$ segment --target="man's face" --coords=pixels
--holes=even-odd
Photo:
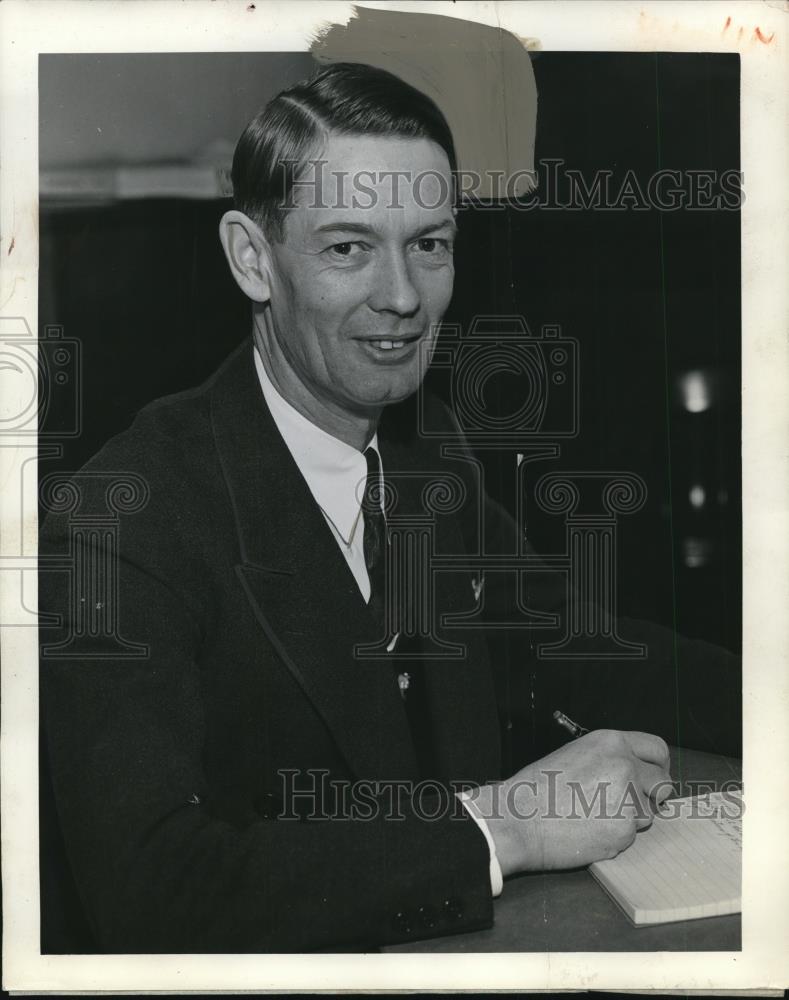
[[[436,328],[451,299],[454,273],[452,251],[455,228],[452,207],[450,167],[446,155],[438,145],[426,139],[331,135],[320,156],[320,193],[309,183],[316,178],[311,167],[294,195],[295,207],[286,212],[283,240],[272,244],[270,306],[280,361],[291,369],[287,382],[311,411],[313,401],[348,414],[363,414],[410,396],[419,386]]]

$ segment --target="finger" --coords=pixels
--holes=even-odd
[[[670,761],[669,747],[663,739],[655,735],[641,732],[634,731],[622,733],[634,755],[640,759],[668,769]]]
[[[639,785],[649,799],[658,804],[664,801],[674,790],[674,786],[667,768],[639,760],[636,767],[636,774]]]
[[[656,805],[659,806],[676,793],[676,787],[670,776],[664,780],[658,783],[649,791],[649,796]]]
[[[643,829],[651,825],[654,817],[654,812],[650,804],[649,798],[636,780],[629,780],[623,788],[621,797],[616,814],[617,818],[632,820],[637,830]]]
[[[636,826],[639,831],[650,827],[654,819],[654,812],[647,799],[645,810],[636,816]]]

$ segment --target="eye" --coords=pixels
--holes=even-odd
[[[451,247],[448,240],[431,237],[422,237],[417,240],[417,247],[420,252],[430,255],[441,255],[451,252]]]
[[[358,241],[346,241],[329,246],[326,251],[329,256],[351,260],[358,259],[366,251],[371,248],[366,244]]]

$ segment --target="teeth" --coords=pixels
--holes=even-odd
[[[405,345],[405,341],[397,341],[384,340],[375,342],[376,347],[385,350],[389,350],[401,348]]]

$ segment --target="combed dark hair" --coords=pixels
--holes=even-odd
[[[276,95],[247,126],[237,144],[232,165],[232,178],[235,207],[260,224],[269,236],[282,239],[286,208],[282,205],[290,196],[294,183],[304,171],[319,142],[326,139],[329,132],[351,135],[367,134],[431,139],[446,152],[452,172],[457,168],[452,136],[444,115],[430,98],[392,74],[365,64],[335,63],[308,80],[298,83]]]

